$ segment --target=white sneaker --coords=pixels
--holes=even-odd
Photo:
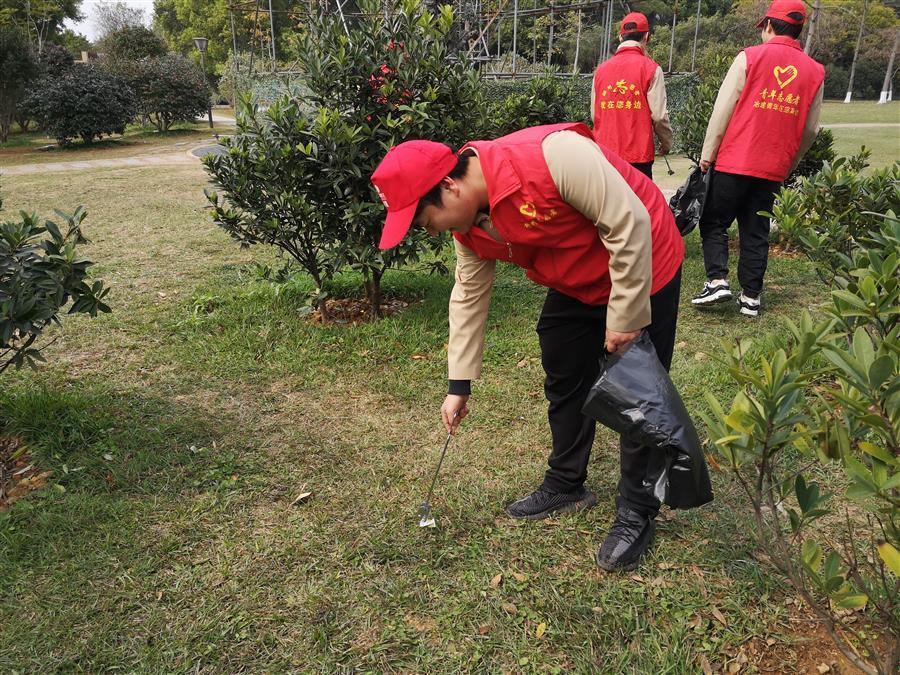
[[[761,303],[759,298],[753,298],[746,295],[742,292],[737,300],[739,307],[740,314],[750,317],[758,317],[761,310]]]
[[[726,279],[717,279],[706,282],[702,291],[694,297],[691,301],[694,306],[708,306],[721,303],[730,300],[733,296],[728,283]]]

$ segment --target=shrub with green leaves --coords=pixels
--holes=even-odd
[[[583,80],[557,77],[552,74],[545,74],[527,80],[519,93],[512,93],[489,106],[488,126],[483,135],[490,137],[501,136],[531,126],[571,121],[582,121],[590,123],[590,91],[579,86]]]
[[[785,187],[777,194],[770,216],[778,223],[778,236],[784,245],[803,251],[816,265],[816,270],[822,280],[829,285],[848,268],[852,251],[858,247],[863,239],[879,229],[883,221],[880,215],[890,210],[900,213],[900,163],[864,174],[870,152],[864,148],[860,154],[850,158],[841,158],[825,163],[821,170],[808,178],[801,178],[793,188]]]
[[[105,135],[124,133],[126,125],[135,115],[135,100],[133,92],[123,80],[97,67],[87,65],[74,68],[57,77],[44,77],[33,87],[25,103],[31,114],[41,127],[61,145],[66,145],[76,138],[81,138],[86,145]]]
[[[170,55],[148,57],[135,61],[116,63],[114,72],[122,77],[135,96],[137,112],[162,132],[168,131],[173,123],[181,121],[190,122],[207,111],[210,101],[210,93],[201,70],[191,61],[180,55]]]
[[[136,61],[144,58],[164,56],[168,51],[165,41],[150,29],[144,26],[126,26],[105,36],[99,46],[105,54],[107,59],[118,61]]]
[[[87,243],[80,229],[86,213],[80,206],[72,215],[56,212],[63,220],[63,225],[47,219],[42,225],[36,215],[21,213],[18,220],[0,222],[0,374],[10,366],[34,365],[38,361],[44,361],[41,351],[47,345],[35,346],[50,324],[60,324],[60,314],[68,307],[67,314],[84,313],[94,317],[100,312],[109,312],[111,308],[103,301],[109,290],[100,280],[90,281],[88,271],[93,263],[79,256],[78,246]]]
[[[755,516],[757,539],[766,561],[782,573],[821,622],[845,657],[863,672],[882,675],[896,672],[900,655],[900,367],[900,221],[893,211],[863,213],[874,204],[897,204],[897,175],[866,178],[839,160],[802,184],[797,201],[785,199],[794,192],[782,191],[780,213],[783,218],[795,218],[800,246],[826,266],[834,287],[823,317],[815,319],[805,312],[798,323],[787,320],[788,345],[772,354],[750,356],[751,343],[725,344],[725,365],[741,389],[730,405],[724,408],[713,396],[707,396],[712,412],[705,417],[713,444],[748,497]],[[858,610],[876,629],[862,631],[847,614]],[[853,230],[838,238],[832,217]],[[813,195],[819,203],[814,210],[800,211]],[[818,482],[829,475],[829,492]]]
[[[40,64],[25,36],[16,26],[0,26],[0,142],[6,142],[13,118],[20,109],[29,87],[40,73]]]
[[[346,31],[338,15],[324,12],[312,17],[296,48],[308,93],[302,102],[284,96],[269,109],[262,124],[247,119],[239,124],[234,138],[225,141],[226,154],[205,160],[209,173],[222,194],[210,193],[215,221],[243,244],[266,242],[279,247],[297,260],[309,272],[320,269],[324,275],[316,284],[320,300],[329,271],[345,266],[359,272],[374,316],[381,313],[381,279],[387,269],[416,262],[436,243],[417,228],[399,245],[385,252],[378,249],[385,209],[368,179],[389,147],[410,139],[431,139],[458,146],[484,125],[478,78],[465,59],[448,60],[452,39],[453,15],[449,6],[442,6],[438,15],[427,12],[417,0],[405,0],[386,18],[377,0],[359,2],[363,16]]]

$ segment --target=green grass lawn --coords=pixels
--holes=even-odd
[[[213,131],[226,132],[225,128],[210,130],[205,123],[176,123],[167,133],[159,133],[152,127],[143,127],[139,125],[129,125],[124,134],[105,137],[89,145],[76,141],[65,147],[59,147],[54,140],[37,131],[11,133],[6,143],[0,143],[0,167],[27,164],[75,161],[133,156],[164,151],[178,151],[182,145],[208,139],[213,140]]]
[[[276,262],[271,250],[242,251],[210,222],[202,192],[206,178],[198,166],[164,169],[123,169],[6,177],[2,184],[6,210],[87,207],[85,254],[98,262],[96,273],[111,285],[111,316],[66,318],[41,370],[3,374],[0,417],[6,433],[22,436],[40,467],[53,471],[51,485],[0,515],[0,671],[284,672],[696,672],[705,661],[722,666],[749,652],[791,671],[820,639],[808,624],[798,622],[790,594],[755,562],[747,508],[726,474],[714,472],[715,504],[697,511],[662,514],[656,547],[634,576],[599,573],[591,557],[612,520],[618,453],[612,433],[599,431],[588,477],[602,504],[591,512],[537,523],[511,522],[502,506],[538,485],[549,444],[535,324],[544,293],[513,269],[503,268],[495,287],[483,380],[476,384],[471,414],[451,446],[433,501],[439,528],[419,530],[416,515],[443,442],[438,410],[445,391],[446,307],[451,279],[394,271],[385,278],[386,292],[412,301],[405,313],[369,325],[320,327],[302,316],[301,287],[276,288],[254,277],[251,262]],[[759,351],[770,351],[785,338],[779,322],[823,301],[827,294],[804,259],[772,259],[765,312],[756,324],[741,320],[732,307],[703,315],[690,310],[689,298],[703,280],[697,234],[690,236],[673,377],[694,414],[703,409],[704,391],[728,399],[736,390],[715,360],[720,340],[753,334]],[[334,293],[354,292],[358,280],[341,278]],[[292,506],[297,494],[312,491],[309,501]]]
[[[821,124],[829,124],[846,123],[850,124],[869,123],[891,123],[900,124],[900,101],[894,101],[884,104],[879,104],[874,101],[852,101],[848,105],[840,101],[828,100],[823,103],[821,118]]]
[[[895,127],[845,128],[835,128],[831,130],[834,137],[834,150],[837,156],[848,156],[858,153],[863,145],[869,149],[872,153],[869,160],[871,168],[882,168],[890,165],[900,159],[900,126]]]

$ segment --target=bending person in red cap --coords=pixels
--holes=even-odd
[[[625,16],[621,24],[620,43],[614,56],[598,66],[594,74],[591,101],[591,116],[597,140],[651,178],[655,153],[654,134],[659,138],[659,155],[666,155],[672,149],[673,137],[668,117],[666,92],[662,68],[645,54],[650,35],[648,19],[643,13],[633,12]]]
[[[449,432],[467,415],[471,381],[480,376],[486,324],[496,260],[523,267],[528,277],[549,290],[537,325],[553,446],[544,480],[535,491],[505,508],[513,518],[534,519],[592,507],[598,498],[584,486],[596,423],[580,413],[585,399],[598,374],[598,361],[605,346],[611,353],[625,347],[646,327],[661,361],[668,369],[673,352],[684,246],[665,199],[652,181],[594,140],[589,128],[581,123],[532,127],[495,140],[470,142],[456,155],[444,144],[415,140],[392,147],[371,178],[388,209],[380,247],[389,248],[400,242],[412,224],[434,235],[449,231],[454,237],[458,264],[449,305],[449,391],[441,408],[442,421]],[[659,504],[644,483],[650,450],[624,441],[620,445],[621,472],[616,520],[596,555],[598,565],[607,570],[633,570],[653,539]]]
[[[770,220],[758,212],[771,210],[775,194],[815,140],[824,89],[824,67],[805,54],[798,39],[806,17],[805,4],[799,0],[774,0],[760,23],[762,44],[742,50],[734,60],[722,84],[709,122],[701,155],[700,168],[705,172],[715,163],[710,189],[699,227],[708,282],[692,300],[694,307],[706,307],[731,300],[732,294],[728,282],[728,229],[737,218],[740,244],[738,276],[742,291],[737,301],[741,315],[757,318],[761,309],[760,297],[768,256]]]

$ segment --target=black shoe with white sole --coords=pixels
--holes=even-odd
[[[621,505],[617,510],[616,518],[595,557],[597,565],[603,570],[619,572],[630,571],[637,567],[642,557],[652,543],[655,535],[655,520]]]
[[[742,293],[741,293],[737,299],[737,303],[739,307],[740,314],[753,318],[758,317],[761,310],[761,303],[759,298],[753,298]]]
[[[693,306],[700,307],[709,306],[722,303],[731,300],[733,296],[727,281],[722,280],[706,281],[702,291],[691,300]]]
[[[552,515],[579,511],[588,509],[596,505],[597,501],[596,495],[582,486],[573,492],[553,492],[542,486],[534,492],[508,505],[505,510],[508,515],[514,518],[520,519],[539,520]]]

